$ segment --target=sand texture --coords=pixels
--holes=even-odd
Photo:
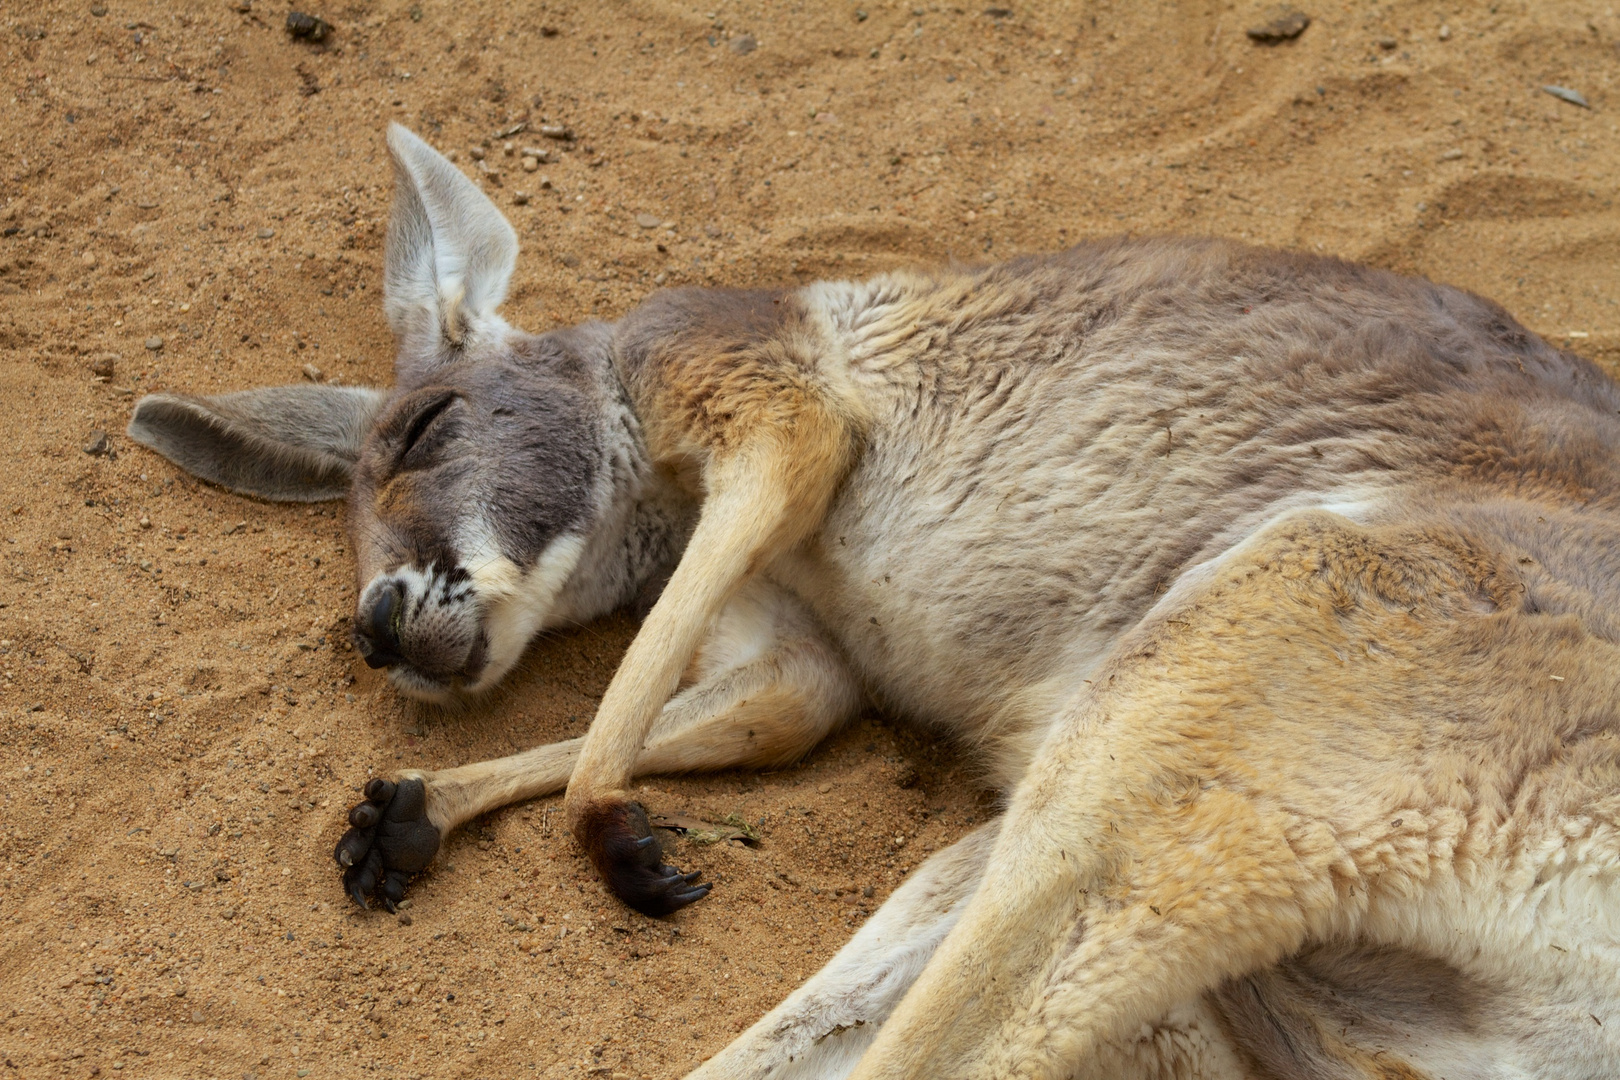
[[[917,861],[995,810],[966,756],[873,713],[791,770],[648,783],[654,809],[757,823],[763,845],[673,843],[673,855],[717,884],[711,897],[666,922],[637,917],[607,897],[563,828],[556,799],[510,808],[452,836],[401,919],[346,904],[329,853],[360,783],[380,770],[467,762],[582,733],[634,625],[623,616],[541,642],[495,699],[453,714],[404,702],[346,646],[354,585],[341,508],[259,504],[195,482],[122,436],[133,399],[157,387],[209,392],[307,379],[386,385],[393,357],[379,297],[389,185],[384,124],[399,119],[457,158],[512,219],[524,248],[506,314],[528,330],[622,314],[659,285],[793,283],[930,261],[995,259],[1117,232],[1198,232],[1344,255],[1458,284],[1501,300],[1537,332],[1612,365],[1620,354],[1620,150],[1620,17],[1603,5],[1542,1],[1306,5],[1313,22],[1297,39],[1267,46],[1245,35],[1277,14],[1259,3],[836,3],[339,1],[312,9],[334,28],[319,44],[288,35],[284,3],[13,0],[0,15],[0,961],[0,1077],[674,1077],[711,1055],[829,957]],[[1553,96],[1544,84],[1578,90],[1589,108]]]

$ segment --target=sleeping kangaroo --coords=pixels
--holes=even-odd
[[[397,186],[386,252],[386,310],[400,347],[392,391],[302,385],[204,398],[155,394],[137,405],[130,434],[201,477],[265,499],[349,499],[360,586],[354,643],[404,693],[433,700],[477,693],[501,680],[537,632],[640,602],[651,606],[585,737],[492,761],[371,781],[336,851],[350,894],[394,904],[455,825],[504,804],[564,790],[572,830],[615,895],[647,914],[672,913],[708,890],[665,862],[629,785],[637,774],[786,764],[806,753],[868,700],[975,748],[1006,812],[922,865],[825,969],[695,1074],[701,1077],[1611,1078],[1620,1074],[1620,389],[1587,361],[1552,348],[1493,304],[1462,291],[1327,259],[1193,239],[1118,240],[996,266],[909,272],[774,291],[682,290],[659,293],[618,322],[526,335],[496,314],[517,258],[515,233],[469,179],[397,125],[389,133]]]

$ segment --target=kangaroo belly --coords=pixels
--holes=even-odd
[[[942,401],[922,420],[908,411],[871,431],[862,457],[811,544],[782,563],[774,573],[809,604],[855,665],[872,695],[887,708],[975,737],[1028,735],[1188,568],[1218,556],[1280,512],[1303,505],[1336,505],[1377,499],[1378,486],[1300,449],[1298,469],[1257,476],[1253,485],[1221,488],[1232,460],[1260,450],[1213,438],[1167,449],[1156,419],[1117,408],[1140,394],[1128,382],[1101,387],[1086,372],[1051,366],[1018,374],[1024,393],[1009,401]],[[1041,409],[1020,407],[1025,392],[1041,400]]]

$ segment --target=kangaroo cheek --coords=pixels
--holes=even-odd
[[[504,559],[494,560],[489,567],[470,570],[484,609],[483,636],[487,643],[484,669],[467,689],[475,691],[486,689],[512,668],[535,633],[573,617],[559,603],[560,595],[579,562],[585,546],[582,536],[566,536],[553,541],[527,571]]]

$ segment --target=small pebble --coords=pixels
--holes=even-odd
[[[413,921],[411,915],[407,912],[402,911],[398,915],[398,921],[401,926],[411,926]]]
[[[158,336],[149,336],[144,343],[144,347],[148,350],[156,352],[162,350],[164,346],[164,341],[162,337]]]
[[[91,432],[89,438],[82,448],[83,452],[89,455],[98,457],[104,455],[109,450],[109,438],[105,431],[97,430]]]
[[[86,251],[81,255],[80,260],[83,265],[87,268],[92,268],[97,265],[97,257],[94,252]]]
[[[539,187],[544,190],[550,190],[554,187],[549,177],[542,176],[539,181]]]
[[[89,369],[92,375],[98,378],[109,379],[114,375],[116,356],[109,354],[92,359],[89,364]]]
[[[1296,8],[1282,11],[1266,24],[1246,30],[1246,35],[1253,41],[1263,44],[1274,44],[1299,37],[1310,24],[1310,17]]]
[[[148,530],[152,527],[152,523],[149,517],[146,516],[142,516],[139,521],[139,527],[144,530]]]
[[[512,202],[516,205],[522,206],[528,204],[530,200],[530,196],[528,193],[519,191],[512,194]]]
[[[317,42],[325,40],[332,31],[331,25],[319,17],[294,11],[288,13],[286,20],[286,30],[294,37]]]
[[[1396,38],[1387,36],[1377,39],[1377,45],[1381,48],[1387,51],[1393,50],[1400,44]]]
[[[752,34],[743,34],[731,40],[730,45],[732,51],[738,55],[747,55],[758,49],[758,41]]]
[[[572,140],[574,136],[571,130],[562,125],[544,124],[538,128],[538,133],[544,137],[559,140]]]
[[[103,17],[108,13],[108,8],[103,4],[99,3],[91,4],[90,12],[93,16],[98,18]]]
[[[1438,34],[1439,40],[1446,41],[1450,39],[1452,35],[1452,31],[1449,25],[1442,25],[1439,30]]]
[[[487,155],[487,151],[482,146],[474,146],[469,151],[470,156],[475,160],[481,161],[485,159]]]
[[[302,366],[302,371],[305,378],[313,382],[320,382],[323,377],[323,372],[317,366],[307,363]]]
[[[241,13],[250,13],[252,10],[252,0],[236,0],[235,9]]]
[[[537,159],[531,156],[524,156],[522,159],[522,168],[528,172],[533,172],[538,169],[539,163]]]
[[[157,274],[156,268],[147,268],[143,273],[141,278],[142,282],[152,280]]]
[[[273,238],[275,235],[275,229],[268,227],[262,227],[257,232],[258,238],[263,239]]]
[[[636,215],[635,220],[637,225],[643,228],[656,228],[662,223],[662,219],[658,216],[646,213],[641,213]]]

